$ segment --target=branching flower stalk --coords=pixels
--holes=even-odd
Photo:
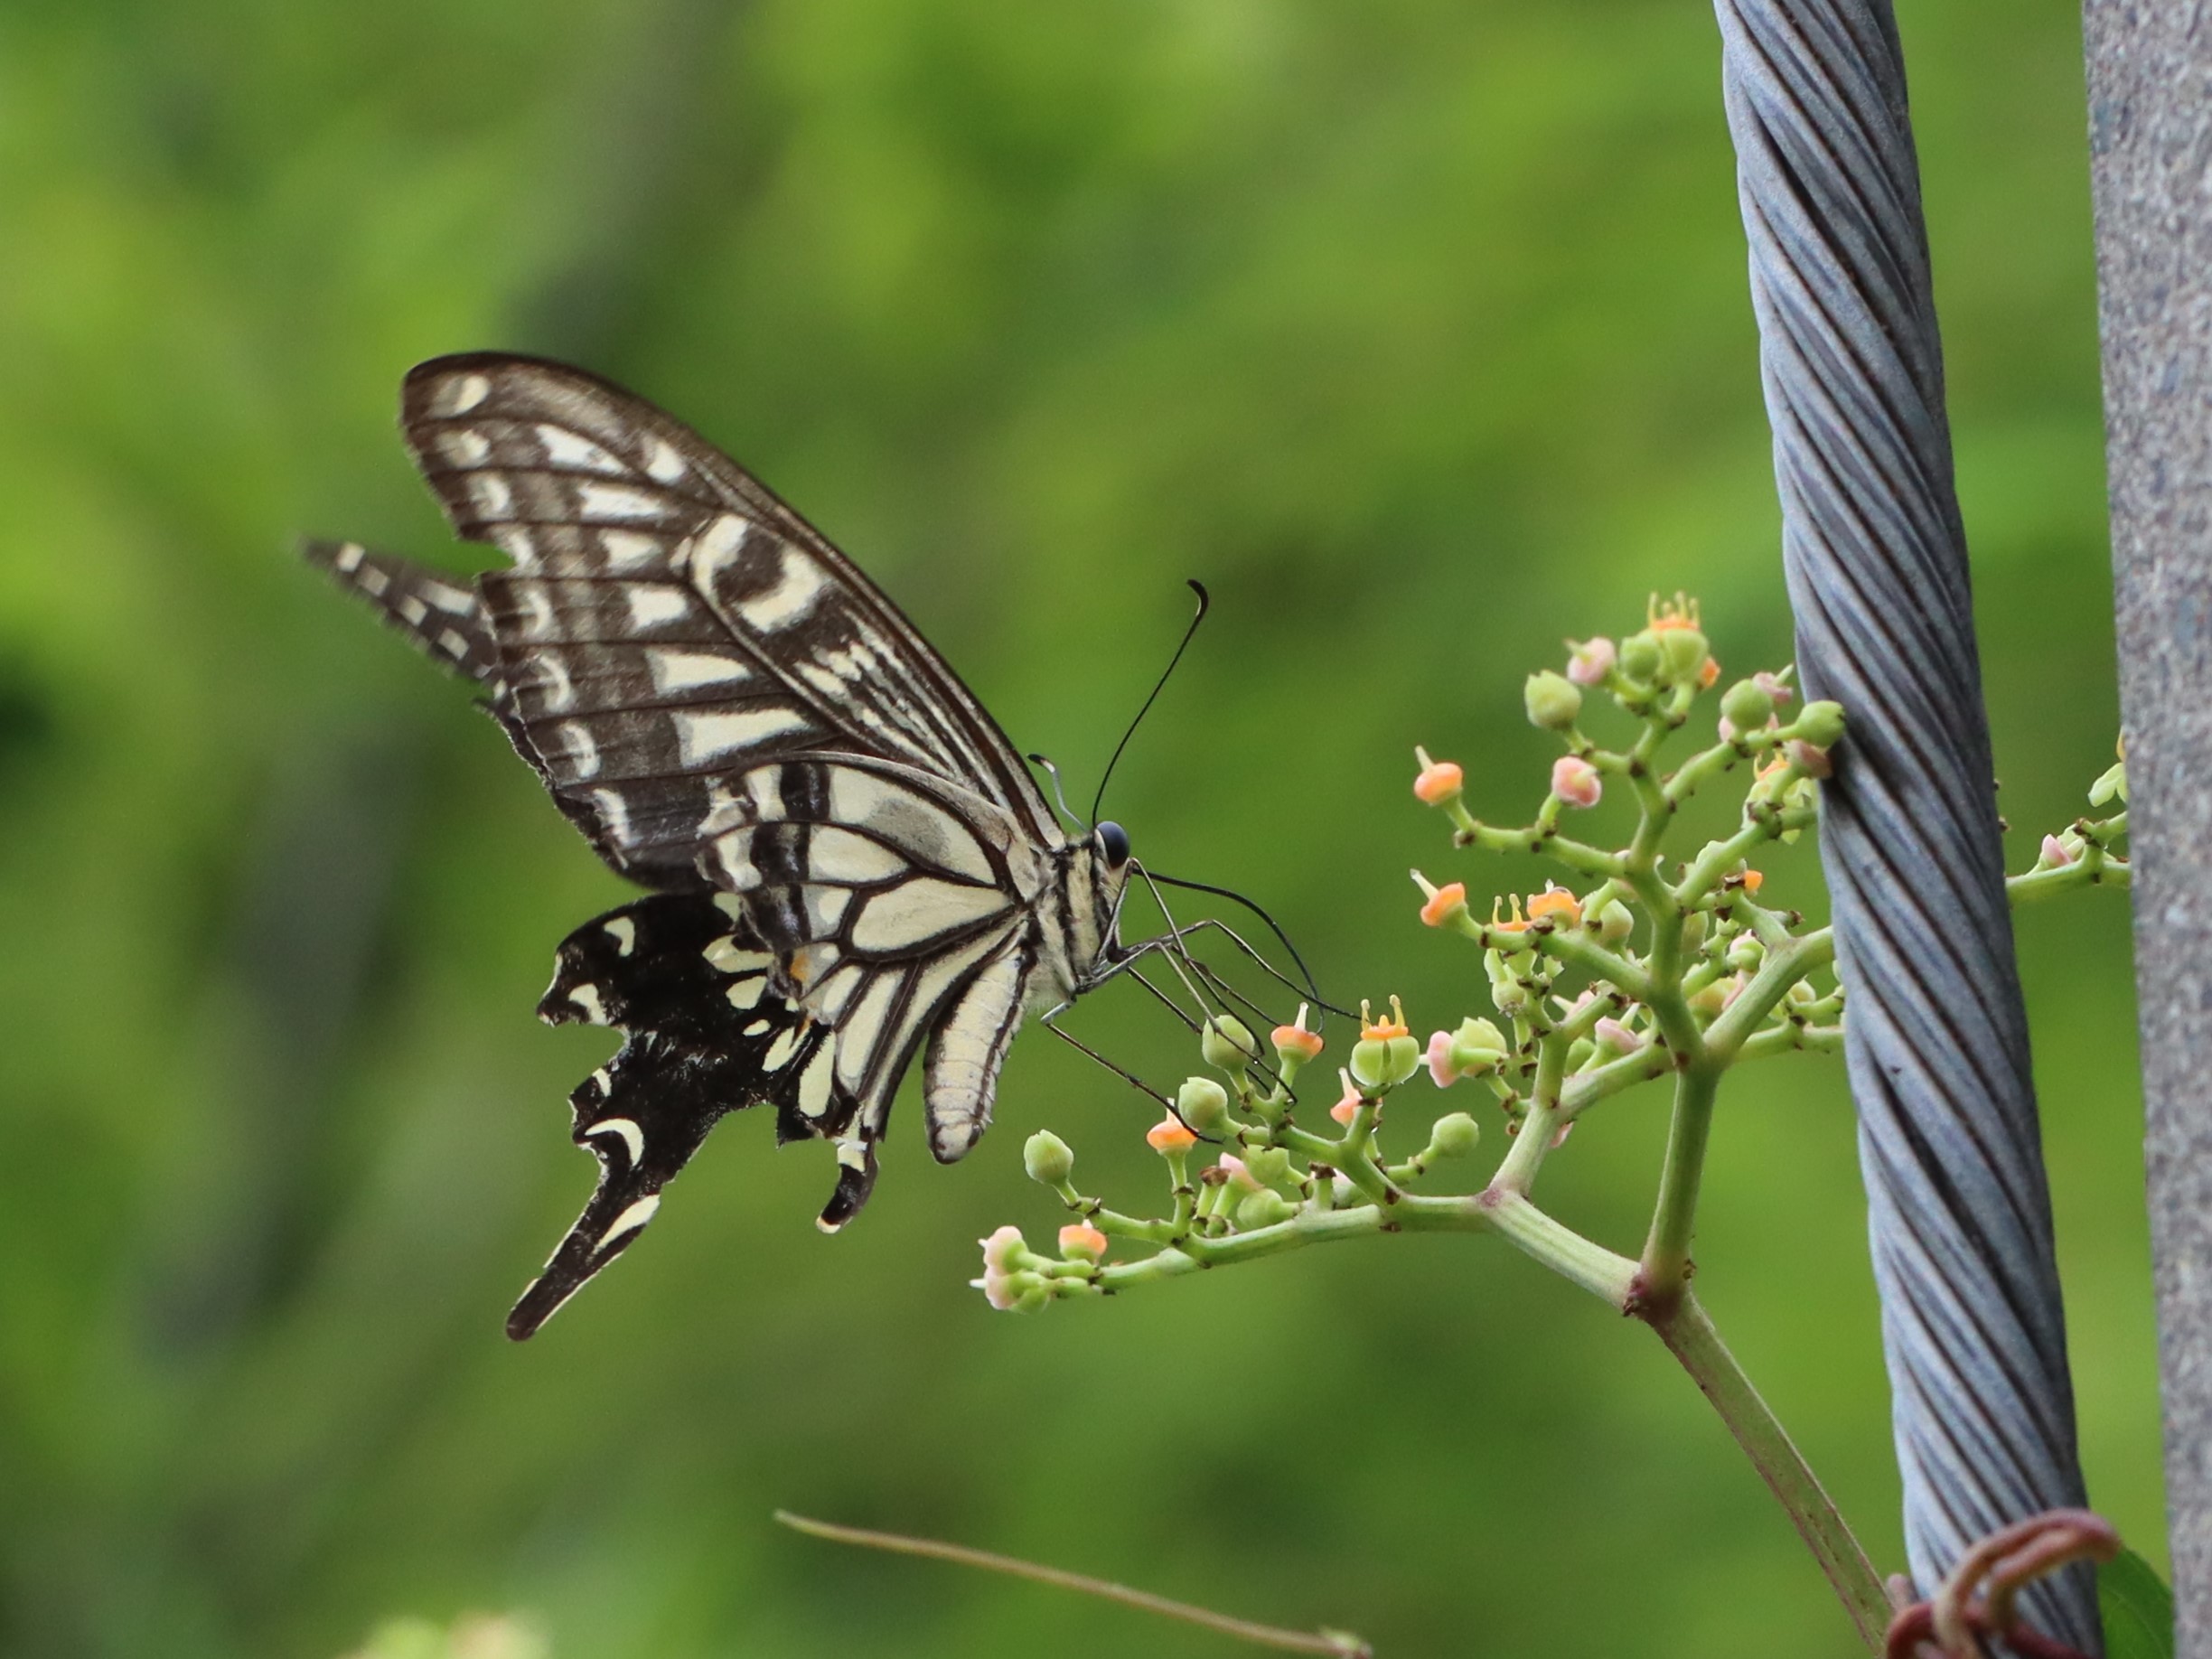
[[[1463,938],[1478,955],[1489,1010],[1419,1041],[1395,997],[1382,1013],[1367,1005],[1325,1129],[1299,1120],[1310,1108],[1295,1085],[1325,1046],[1305,1010],[1271,1033],[1272,1071],[1259,1039],[1231,1014],[1212,1015],[1200,1036],[1209,1075],[1186,1081],[1171,1114],[1148,1133],[1169,1176],[1167,1214],[1144,1218],[1113,1210],[1073,1184],[1073,1152],[1048,1129],[1026,1144],[1026,1170],[1074,1213],[1054,1256],[1033,1250],[1013,1225],[984,1241],[983,1291],[996,1308],[1034,1311],[1054,1300],[1109,1293],[1339,1239],[1420,1232],[1489,1233],[1655,1332],[1699,1385],[1788,1514],[1873,1653],[1892,1615],[1882,1581],[1786,1431],[1732,1358],[1692,1288],[1696,1200],[1721,1082],[1737,1065],[1786,1051],[1840,1047],[1845,1003],[1829,930],[1769,901],[1756,858],[1812,828],[1845,712],[1832,702],[1794,703],[1789,670],[1739,680],[1720,695],[1715,737],[1667,769],[1661,760],[1721,675],[1690,601],[1652,605],[1645,628],[1621,641],[1573,642],[1564,672],[1533,673],[1524,688],[1527,717],[1561,741],[1545,797],[1524,826],[1482,823],[1465,806],[1462,768],[1419,751],[1415,796],[1447,817],[1456,848],[1542,855],[1562,868],[1567,884],[1492,900],[1486,919],[1469,907],[1465,884],[1415,873],[1423,923]],[[1649,1231],[1633,1257],[1583,1236],[1538,1206],[1532,1195],[1544,1163],[1593,1107],[1638,1084],[1672,1078],[1670,1125]],[[2087,885],[2126,885],[2124,762],[2097,780],[2090,801],[2123,810],[2045,838],[2036,866],[2009,882],[2016,902]],[[1423,1071],[1439,1089],[1467,1082],[1494,1096],[1504,1128],[1504,1152],[1480,1187],[1453,1194],[1416,1190],[1478,1151],[1481,1128],[1469,1111],[1436,1116],[1420,1149],[1393,1159],[1382,1139],[1402,1088]],[[1735,776],[1745,779],[1736,828],[1683,858],[1670,849],[1685,803]],[[1636,820],[1626,845],[1607,848],[1564,832],[1569,815],[1596,807],[1609,789],[1628,798]],[[1598,693],[1626,718],[1626,739],[1608,747],[1582,730],[1587,694]]]

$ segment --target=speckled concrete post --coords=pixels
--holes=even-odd
[[[2086,0],[2085,9],[2122,698],[2129,749],[2137,979],[2147,1102],[2147,1163],[2160,1320],[2166,1470],[2180,1655],[2212,1656],[2212,10],[2204,0]]]

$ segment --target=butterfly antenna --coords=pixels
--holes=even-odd
[[[1169,680],[1210,608],[1210,596],[1205,587],[1195,579],[1189,579],[1186,584],[1197,595],[1197,609],[1173,656],[1116,747],[1101,779],[1092,811],[1092,819],[1095,821],[1111,773],[1138,727]]]
[[[1350,1011],[1330,1003],[1319,992],[1315,978],[1287,933],[1262,907],[1241,894],[1228,888],[1167,876],[1155,871],[1147,871],[1149,879],[1169,886],[1205,893],[1233,900],[1250,911],[1265,923],[1279,942],[1282,943],[1305,980],[1305,989],[1315,1002],[1327,1012],[1348,1016]]]
[[[1062,815],[1081,831],[1087,834],[1092,827],[1073,811],[1066,802],[1061,773],[1054,764],[1042,753],[1032,753],[1026,757],[1028,761],[1043,769],[1050,778],[1054,801]]]

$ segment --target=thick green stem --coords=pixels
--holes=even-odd
[[[1686,1295],[1690,1257],[1690,1241],[1720,1073],[1720,1067],[1701,1062],[1682,1069],[1678,1074],[1658,1201],[1641,1264],[1641,1294],[1655,1307]]]
[[[1791,1519],[1842,1602],[1869,1652],[1880,1653],[1891,1612],[1879,1575],[1799,1451],[1724,1344],[1696,1297],[1685,1293],[1668,1311],[1647,1317],[1654,1329],[1701,1389]]]

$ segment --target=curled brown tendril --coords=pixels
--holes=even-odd
[[[2121,1551],[2121,1540],[2110,1523],[2090,1511],[2071,1508],[2049,1510],[1987,1536],[1965,1554],[1933,1598],[1901,1607],[1887,1630],[1886,1659],[1923,1659],[1934,1654],[1947,1659],[1984,1659],[1983,1636],[1997,1636],[2023,1659],[2091,1659],[2076,1648],[2020,1624],[2015,1601],[2026,1584],[2077,1561],[2110,1561]],[[1908,1581],[1892,1580],[1909,1596]],[[1973,1592],[1986,1583],[1985,1593],[1977,1598]]]

